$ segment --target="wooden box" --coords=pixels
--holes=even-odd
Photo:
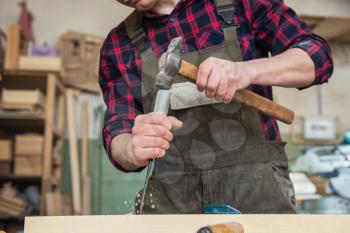
[[[16,135],[15,140],[15,156],[31,156],[29,157],[37,156],[41,156],[43,153],[44,140],[43,136],[34,134],[29,134],[25,135]]]
[[[4,176],[12,174],[11,173],[11,167],[12,163],[9,161],[0,161],[0,176]]]
[[[0,161],[11,161],[12,159],[12,141],[7,139],[0,139]]]
[[[52,57],[32,56],[20,56],[19,59],[18,68],[22,70],[26,70],[31,71],[31,70],[36,71],[45,71],[60,72],[62,67],[61,62],[61,58],[59,57]]]
[[[62,59],[63,72],[62,73],[62,78],[65,83],[76,88],[77,88],[97,93],[99,93],[100,89],[98,85],[99,50],[103,42],[103,37],[94,36],[72,31],[67,31],[60,39],[60,47]]]
[[[44,108],[45,104],[45,97],[43,93],[39,90],[26,90],[6,89],[2,89],[2,103],[9,104],[21,104],[36,105],[40,106]]]
[[[42,172],[42,161],[41,157],[37,156],[30,157],[26,156],[19,156],[15,157],[15,175],[21,175],[36,176],[40,176]]]

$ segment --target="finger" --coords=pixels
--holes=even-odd
[[[237,90],[237,87],[236,83],[232,82],[231,81],[231,85],[230,83],[226,94],[223,101],[227,104],[231,102]]]
[[[227,75],[226,77],[222,71],[220,81],[215,95],[215,99],[218,101],[223,101],[223,100],[225,97],[228,90],[228,86],[229,86]]]
[[[212,71],[213,65],[213,59],[209,58],[208,57],[199,67],[199,69],[196,81],[197,89],[202,92],[203,91],[204,91],[207,85],[209,77]]]
[[[134,139],[133,144],[134,142],[134,146],[136,145],[143,148],[159,148],[164,150],[168,150],[170,146],[169,142],[162,138],[163,137],[147,136],[142,136]]]
[[[173,135],[170,130],[161,125],[147,124],[145,124],[139,127],[134,127],[132,130],[132,135],[135,136],[139,135],[146,136],[150,136],[161,137],[167,141],[169,141],[169,142],[173,140]]]
[[[183,122],[172,116],[168,117],[168,118],[172,123],[172,127],[173,125],[172,129],[178,129],[182,127],[183,126]]]
[[[208,83],[206,89],[206,95],[210,98],[215,97],[220,81],[221,77],[221,73],[220,69],[214,68],[212,71],[208,80]]]
[[[164,157],[166,153],[166,151],[162,149],[158,148],[139,148],[135,150],[135,153],[138,159],[138,160],[145,161],[143,160],[148,160],[156,158]]]
[[[142,116],[144,117],[141,118],[141,122],[147,124],[162,125],[168,129],[169,130],[173,129],[172,128],[172,124],[170,120],[168,118],[164,113],[157,112],[154,112],[150,113]]]

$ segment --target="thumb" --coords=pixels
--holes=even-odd
[[[171,116],[167,118],[171,121],[172,125],[172,129],[178,129],[182,127],[183,126],[183,122],[182,122],[176,118],[172,116]]]

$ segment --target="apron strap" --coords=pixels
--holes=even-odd
[[[146,35],[141,25],[137,27],[136,24],[140,18],[139,12],[138,14],[137,11],[134,11],[125,19],[124,24],[126,28],[127,33],[133,46],[135,46],[139,51],[141,55],[146,49],[145,46],[145,41]]]
[[[237,37],[236,33],[236,29],[237,25],[234,24],[234,21],[235,7],[233,3],[233,0],[214,0],[217,10],[217,14],[223,19],[224,23],[222,27],[224,33],[225,41],[235,41]]]

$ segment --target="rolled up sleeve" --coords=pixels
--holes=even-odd
[[[251,20],[257,43],[262,45],[270,51],[272,55],[277,55],[291,48],[298,48],[304,50],[311,58],[315,66],[315,79],[312,85],[322,84],[328,81],[333,72],[333,59],[331,50],[329,44],[321,37],[313,33],[307,25],[298,17],[294,11],[290,8],[281,0],[251,0],[250,3],[252,14]]]

